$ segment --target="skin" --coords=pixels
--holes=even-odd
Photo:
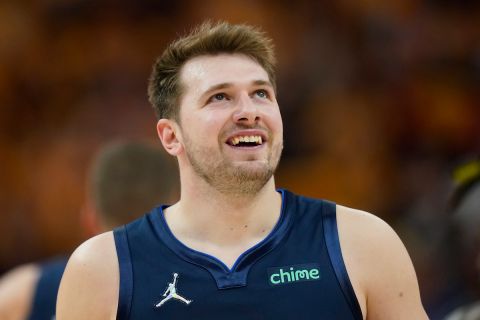
[[[30,303],[34,293],[35,288],[35,284],[41,272],[35,264],[28,264],[16,268],[10,271],[0,279],[0,319],[9,320],[17,320],[26,319],[30,309]]]
[[[280,213],[281,201],[279,194],[275,190],[272,173],[278,163],[283,143],[283,133],[281,116],[272,86],[269,82],[267,73],[256,63],[244,56],[221,55],[213,57],[201,57],[193,59],[184,66],[181,79],[189,93],[183,97],[180,111],[181,127],[169,120],[161,119],[157,127],[161,140],[167,151],[178,157],[182,189],[180,202],[166,210],[165,214],[167,222],[177,238],[192,248],[218,257],[228,266],[232,266],[239,255],[262,239],[274,226]],[[262,134],[267,141],[259,147],[248,149],[233,148],[228,144],[229,138],[241,135],[257,135]],[[233,172],[243,172],[251,178],[243,182],[244,188],[238,188],[243,183],[235,178]],[[207,181],[198,171],[202,171],[210,177],[215,176],[214,181]],[[257,212],[266,212],[261,217]],[[201,167],[196,169],[192,162]],[[229,72],[224,72],[226,66]]]
[[[180,105],[180,122],[162,118],[157,125],[157,131],[164,148],[178,159],[181,183],[181,200],[165,211],[166,221],[177,239],[193,249],[215,256],[229,266],[245,251],[263,239],[278,221],[282,201],[275,189],[274,177],[269,175],[277,165],[283,145],[283,129],[279,108],[266,73],[256,62],[242,55],[223,55],[201,56],[188,61],[182,69],[181,76],[184,92]],[[365,319],[428,319],[421,304],[416,276],[410,259],[403,245],[395,233],[385,222],[370,214],[337,205],[337,214],[340,242],[346,266]],[[115,319],[118,297],[118,265],[112,233],[106,233],[89,240],[78,248],[70,259],[61,284],[57,306],[57,319]],[[251,134],[264,136],[263,145],[250,149],[233,148],[227,144],[231,137]],[[241,172],[241,179],[234,173]]]
[[[421,302],[417,278],[410,258],[402,242],[392,228],[381,219],[369,213],[337,205],[337,217],[340,242],[343,256],[347,270],[363,313],[364,319],[372,320],[389,319],[428,319]]]
[[[30,313],[35,289],[41,273],[39,266],[34,263],[19,266],[11,270],[0,278],[0,319],[5,320],[25,320]],[[105,230],[111,230],[115,225],[108,224],[103,221],[100,214],[96,211],[91,200],[87,199],[85,206],[82,208],[80,217],[84,231],[90,236],[96,235]]]
[[[34,263],[27,265],[17,267],[0,278],[0,319],[15,320],[23,320],[30,314],[33,303],[34,293],[37,289],[38,281],[42,271],[39,264]],[[97,182],[116,183],[118,187],[122,187],[126,197],[116,198],[116,201],[129,201],[128,191],[144,187],[151,182],[150,180],[142,181],[128,177],[133,167],[119,169],[123,174],[123,178],[110,181],[110,178],[98,171],[92,171],[87,182],[86,198],[79,215],[81,228],[85,235],[91,237],[107,230],[111,230],[118,226],[123,224],[130,218],[122,215],[112,215],[102,211],[97,201],[92,197],[93,193],[89,188],[94,184],[94,180],[101,179]],[[112,154],[101,162],[101,157],[92,163],[92,169],[112,165],[119,174],[117,165],[133,155],[132,151],[136,152],[125,144]],[[161,188],[154,194],[145,194],[145,198],[129,203],[139,209],[139,213],[143,212],[146,200],[150,200],[152,204],[161,199],[165,199],[168,204],[179,197],[173,185],[171,190],[168,194]],[[158,161],[158,167],[159,173],[170,170],[169,166],[164,166],[163,159],[156,159],[158,155],[140,152],[139,155],[142,163],[148,163],[153,160]],[[90,242],[86,242],[77,252],[76,258],[79,263],[79,268],[83,267],[84,260],[83,252],[89,251]],[[93,279],[97,282],[115,289],[115,282],[111,283],[107,281],[117,279],[111,277],[104,279]],[[105,254],[107,261],[115,262],[116,256],[109,256],[113,251],[109,246],[104,253],[101,249],[98,253]],[[108,151],[109,146],[102,152],[104,157]],[[112,266],[107,265],[107,269],[116,267],[116,263]],[[162,182],[168,183],[170,179],[166,179]],[[99,303],[106,302],[100,298]],[[115,304],[111,301],[108,305]],[[80,284],[77,288],[83,288]],[[106,243],[111,244],[111,240]],[[102,258],[101,254],[98,259]],[[148,157],[156,157],[151,159]]]

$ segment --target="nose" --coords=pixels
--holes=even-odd
[[[251,97],[247,94],[243,94],[239,96],[234,114],[234,121],[238,123],[249,125],[254,124],[260,120],[260,116],[258,106],[253,102]]]

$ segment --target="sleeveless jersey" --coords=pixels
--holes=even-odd
[[[278,190],[282,195],[282,207],[280,217],[275,227],[265,239],[242,254],[231,269],[215,257],[191,249],[175,238],[165,221],[163,213],[165,206],[158,207],[143,217],[114,231],[115,243],[119,262],[120,282],[117,319],[299,319],[362,320],[362,313],[346,270],[341,252],[337,229],[335,204],[329,201],[312,199],[295,195],[285,190]]]
[[[30,320],[49,320],[54,319],[56,308],[57,295],[61,279],[67,263],[68,257],[60,257],[48,261],[40,265],[40,275],[35,290],[31,306],[30,314],[27,319]]]

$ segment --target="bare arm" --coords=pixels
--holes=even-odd
[[[26,319],[30,311],[33,296],[40,271],[36,265],[32,264],[28,264],[16,268],[10,271],[0,279],[0,319],[9,320],[15,320]]]
[[[390,319],[395,320],[428,319],[421,302],[418,284],[414,268],[410,258],[402,242],[392,228],[382,220],[368,213],[340,206],[337,206],[337,215],[340,239],[343,255],[347,269],[364,314],[365,319],[372,320]]]
[[[115,319],[117,310],[119,285],[119,272],[116,251],[112,232],[108,232],[97,236],[87,241],[77,248],[69,260],[60,285],[57,303],[56,319],[61,320],[82,320],[87,319],[96,320]]]

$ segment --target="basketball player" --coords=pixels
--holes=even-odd
[[[456,188],[450,200],[450,211],[452,215],[456,238],[458,245],[458,259],[461,263],[462,273],[467,284],[471,286],[472,296],[478,297],[480,290],[480,160],[473,160],[457,168],[454,173],[455,182],[457,183]],[[476,320],[480,319],[480,299],[459,308],[446,317],[446,320]]]
[[[171,163],[162,150],[145,144],[129,142],[123,142],[109,145],[102,149],[94,161],[89,178],[89,199],[82,213],[82,218],[86,228],[90,235],[105,231],[133,220],[156,204],[174,199],[176,185],[178,185],[175,165]],[[55,313],[56,300],[59,284],[67,262],[67,257],[60,257],[41,264],[30,264],[18,267],[7,274],[0,281],[0,320],[21,320],[25,319],[36,320],[51,320]]]
[[[126,226],[90,239],[79,247],[70,259],[61,284],[57,309],[58,319],[340,319],[428,319],[421,303],[414,269],[402,242],[386,223],[370,214],[325,201],[298,196],[286,190],[276,190],[274,175],[283,147],[283,127],[276,95],[274,57],[271,40],[262,32],[250,26],[222,23],[214,25],[206,23],[171,44],[155,64],[149,86],[149,96],[158,116],[157,131],[164,148],[178,160],[180,170],[181,198],[175,205],[155,207],[150,214]],[[165,300],[168,292],[177,294]]]

